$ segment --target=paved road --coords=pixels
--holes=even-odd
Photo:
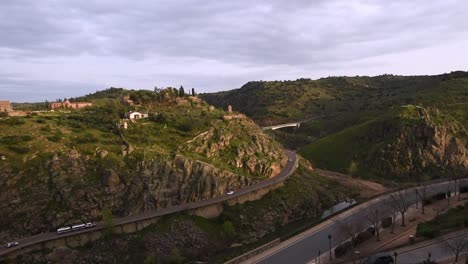
[[[378,208],[382,215],[392,215],[389,203],[391,199],[389,194],[380,197],[359,205],[351,209],[350,212],[345,212],[330,219],[329,223],[314,232],[295,240],[286,241],[266,253],[260,255],[250,261],[250,263],[280,264],[287,263],[291,264],[296,263],[306,263],[315,258],[320,250],[322,253],[328,251],[328,235],[331,235],[331,244],[332,248],[342,243],[346,238],[343,234],[343,228],[357,226],[367,224],[366,216],[368,211],[373,211]],[[453,190],[454,182],[443,182],[433,183],[426,188],[427,197],[440,192],[446,192],[449,188]],[[411,188],[401,192],[406,198],[406,200],[413,204],[417,201],[417,196],[415,192],[415,188]],[[462,186],[468,186],[468,177],[460,181]]]
[[[224,195],[210,199],[200,201],[171,207],[165,209],[150,211],[140,214],[131,216],[115,218],[114,221],[114,225],[120,225],[128,223],[137,222],[173,213],[197,208],[218,203],[232,199],[283,181],[288,177],[293,174],[298,165],[298,160],[295,152],[286,150],[285,151],[289,161],[283,170],[275,177],[238,190],[237,189],[233,195]],[[96,223],[96,227],[58,235],[54,232],[44,233],[16,240],[20,244],[17,246],[9,249],[5,248],[0,248],[0,257],[18,249],[33,245],[37,243],[53,240],[61,237],[74,236],[80,234],[89,232],[98,229],[104,229],[106,225],[102,222]]]

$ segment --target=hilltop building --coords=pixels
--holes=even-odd
[[[6,100],[4,101],[0,101],[0,112],[10,112],[14,109],[12,109],[10,101],[6,101]]]
[[[88,102],[70,102],[68,99],[63,102],[56,102],[50,103],[50,106],[49,106],[51,110],[54,110],[62,108],[71,109],[80,109],[88,106],[92,106],[92,103]]]
[[[137,119],[148,118],[148,113],[142,113],[134,111],[129,111],[131,112],[126,112],[125,114],[125,118],[130,119]]]

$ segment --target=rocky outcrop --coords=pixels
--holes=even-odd
[[[225,120],[226,124],[211,127],[209,130],[202,133],[187,142],[183,149],[189,151],[193,151],[209,158],[214,157],[238,168],[246,170],[249,174],[263,176],[272,177],[279,173],[283,165],[287,162],[287,158],[280,146],[269,138],[253,121],[243,118],[237,119]]]
[[[414,181],[418,177],[425,175],[432,177],[441,177],[455,175],[468,175],[468,166],[467,133],[464,127],[454,120],[449,120],[445,117],[436,109],[426,109],[419,107],[413,107],[411,116],[407,116],[380,122],[369,131],[366,136],[366,141],[374,142],[374,144],[381,147],[376,149],[369,155],[365,155],[364,159],[368,166],[377,171],[384,172],[386,175],[401,178],[412,178]]]

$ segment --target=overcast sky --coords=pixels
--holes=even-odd
[[[326,77],[333,75],[376,75],[387,73],[410,75],[421,74],[435,74],[457,70],[468,70],[468,0],[307,0],[269,1],[240,0],[230,1],[192,0],[104,0],[94,1],[72,0],[0,0],[0,100],[7,99],[18,102],[51,100],[81,95],[114,86],[138,89],[172,86],[194,87],[200,93],[238,88],[250,80],[277,80]]]

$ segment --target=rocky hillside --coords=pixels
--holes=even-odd
[[[287,161],[282,147],[263,134],[262,130],[246,117],[232,118],[235,114],[215,109],[196,97],[176,96],[172,90],[155,92],[145,91],[127,91],[140,104],[131,106],[115,98],[96,98],[93,107],[77,111],[61,111],[42,113],[33,113],[23,118],[5,118],[0,120],[0,231],[0,241],[51,230],[63,225],[99,220],[103,210],[108,209],[118,216],[137,214],[149,210],[215,197],[275,175]],[[126,130],[121,120],[124,112],[130,110],[149,112],[149,118],[131,122],[127,120]]]
[[[80,248],[62,248],[56,249],[51,252],[42,252],[20,257],[17,261],[31,263],[147,263],[184,263],[188,261],[200,261],[212,263],[222,263],[233,256],[229,253],[246,251],[257,245],[254,241],[268,241],[267,236],[272,234],[276,237],[284,235],[286,230],[291,230],[289,226],[305,219],[319,219],[324,210],[347,198],[355,198],[358,190],[352,185],[343,185],[338,181],[317,175],[306,161],[301,160],[298,171],[285,182],[285,186],[270,192],[259,200],[232,207],[226,207],[222,215],[216,219],[209,220],[198,217],[185,215],[177,215],[165,216],[157,223],[139,232],[128,235],[113,235]]]
[[[459,122],[450,116],[445,115],[435,108],[425,108],[418,106],[408,105],[394,110],[383,116],[349,128],[337,133],[324,137],[305,147],[302,151],[303,155],[312,161],[317,166],[361,176],[385,178],[391,180],[427,180],[432,178],[468,175],[468,136],[466,128]]]

